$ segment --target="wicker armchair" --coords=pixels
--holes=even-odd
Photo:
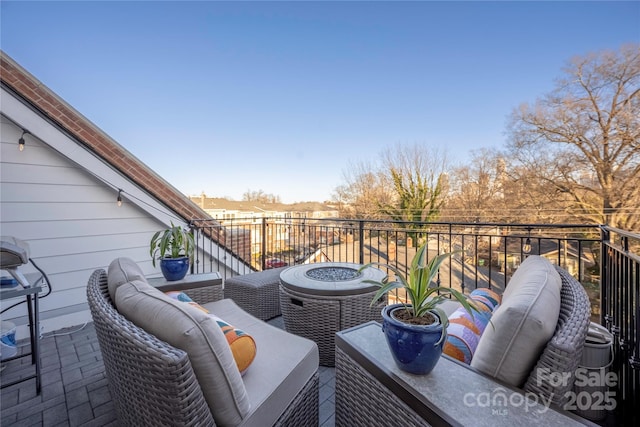
[[[214,421],[195,376],[186,352],[173,347],[141,329],[119,314],[110,298],[107,287],[107,276],[105,270],[97,270],[90,277],[87,289],[87,296],[101,351],[112,397],[121,423],[125,425],[155,425],[215,426]]]
[[[135,426],[147,425],[214,426],[215,422],[193,370],[187,353],[164,342],[135,325],[119,313],[110,298],[107,286],[107,273],[103,270],[96,270],[89,278],[87,290],[88,303],[92,314],[113,401],[121,424]],[[307,383],[295,399],[291,402],[275,424],[297,426],[318,425],[318,374],[316,373]]]
[[[555,332],[553,336],[544,349],[537,363],[528,378],[523,389],[543,396],[561,407],[567,403],[569,396],[567,392],[572,390],[575,376],[572,376],[570,381],[562,382],[556,380],[552,381],[548,375],[540,375],[541,372],[574,373],[580,362],[589,326],[591,309],[588,297],[582,285],[565,270],[555,265],[562,281],[560,313]]]

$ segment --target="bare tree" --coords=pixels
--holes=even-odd
[[[428,147],[418,145],[408,146],[399,144],[382,152],[377,158],[376,164],[364,161],[350,165],[343,174],[346,183],[335,190],[333,198],[341,207],[341,216],[354,218],[377,219],[389,218],[399,220],[418,222],[431,221],[437,217],[448,188],[448,182],[446,172],[447,162],[444,154]]]
[[[333,197],[334,201],[338,202],[341,217],[348,218],[377,219],[381,217],[379,210],[379,204],[384,202],[390,198],[388,184],[384,176],[377,167],[369,162],[363,161],[355,163],[351,161],[348,167],[343,173],[344,184],[335,189]]]
[[[453,171],[451,192],[442,211],[442,220],[454,222],[487,223],[495,222],[508,223],[560,223],[575,222],[576,218],[566,211],[567,202],[566,197],[559,196],[547,181],[541,181],[537,177],[541,170],[555,168],[554,162],[546,156],[540,156],[526,165],[514,163],[505,152],[483,148],[474,151],[468,164],[457,168]]]
[[[445,204],[442,215],[443,219],[454,222],[492,222],[505,221],[505,196],[503,187],[506,175],[506,161],[504,156],[496,150],[484,148],[472,151],[470,163],[454,169],[451,182],[451,193]]]
[[[281,197],[276,195],[270,194],[266,194],[263,190],[259,190],[255,191],[247,190],[243,195],[241,200],[251,202],[270,203],[281,203]]]
[[[521,170],[552,191],[556,202],[562,201],[570,209],[571,213],[584,219],[628,229],[637,229],[640,225],[640,86],[640,44],[622,46],[619,51],[605,51],[574,58],[564,70],[565,76],[558,81],[556,89],[532,105],[523,105],[514,111],[509,128],[511,153],[522,165]]]
[[[384,154],[383,167],[394,191],[393,198],[385,203],[379,203],[380,211],[392,219],[404,221],[419,222],[428,222],[436,220],[444,201],[444,197],[448,188],[446,155],[434,149],[419,145],[405,146],[399,144],[394,147],[386,150]]]

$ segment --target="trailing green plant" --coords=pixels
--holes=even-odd
[[[406,277],[395,267],[384,263],[372,262],[361,267],[359,271],[375,266],[386,267],[394,273],[395,280],[391,281],[388,275],[380,281],[368,279],[363,281],[380,287],[372,301],[372,306],[382,298],[385,294],[394,289],[405,289],[409,303],[403,303],[408,315],[412,318],[423,317],[431,311],[437,312],[443,327],[447,327],[449,322],[445,312],[438,306],[451,296],[461,304],[473,318],[473,311],[479,312],[474,304],[462,293],[452,288],[431,285],[435,278],[443,261],[452,256],[455,252],[442,254],[427,261],[427,245],[425,244],[418,249],[412,261]]]
[[[154,234],[150,242],[150,253],[154,268],[157,258],[178,258],[186,256],[189,257],[190,263],[193,261],[193,256],[195,249],[195,242],[193,236],[189,230],[185,229],[179,225],[175,225],[171,221],[171,227],[159,231]]]

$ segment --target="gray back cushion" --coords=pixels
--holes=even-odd
[[[483,332],[471,362],[471,366],[491,376],[517,387],[521,387],[530,373],[544,348],[554,334],[560,311],[560,290],[562,285],[560,277],[552,264],[543,256],[531,255],[516,270],[503,294],[502,303],[494,312],[490,323]]]

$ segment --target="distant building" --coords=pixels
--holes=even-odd
[[[250,222],[258,222],[259,219],[265,218],[285,220],[289,218],[302,218],[315,219],[338,218],[339,213],[336,207],[317,202],[307,202],[290,204],[276,203],[266,203],[255,201],[235,201],[222,198],[207,197],[205,192],[198,196],[189,196],[190,200],[199,206],[213,218],[222,222],[232,220],[253,220]]]
[[[323,229],[317,229],[311,225],[313,220],[318,219],[338,218],[338,210],[332,206],[317,202],[309,202],[289,204],[277,203],[267,203],[256,201],[235,201],[222,198],[207,197],[203,192],[200,196],[189,196],[190,200],[201,208],[224,227],[226,233],[235,236],[235,240],[239,242],[241,234],[250,244],[250,254],[243,252],[244,259],[251,259],[256,267],[268,258],[269,254],[274,254],[292,250],[305,254],[311,251],[310,246],[316,247],[319,242],[326,244],[334,242],[333,233]],[[270,227],[263,230],[260,225],[265,218],[269,219]],[[302,219],[303,223],[294,225],[291,220]]]

